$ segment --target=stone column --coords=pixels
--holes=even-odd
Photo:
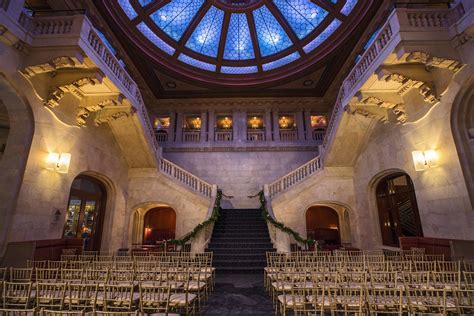
[[[216,118],[214,109],[210,109],[208,112],[209,116],[208,122],[209,120],[208,129],[208,141],[211,142],[215,140],[215,120]]]
[[[240,141],[247,141],[247,112],[245,111],[241,111],[240,114]]]
[[[208,123],[207,116],[207,112],[208,111],[205,110],[201,111],[201,125],[200,138],[200,142],[203,143],[207,142],[207,121]]]
[[[240,115],[239,114],[239,110],[235,109],[234,109],[232,113],[233,129],[233,141],[239,141],[240,137],[239,138],[240,133],[239,132],[240,128],[239,119]]]
[[[311,139],[312,141],[312,134],[311,117],[311,111],[306,109],[305,111],[304,109],[304,121],[306,128],[306,140],[310,141]]]
[[[300,141],[304,141],[305,139],[305,126],[304,122],[303,111],[297,111],[295,114],[295,120],[297,128],[297,132],[298,140]]]
[[[175,111],[171,111],[169,114],[170,120],[170,124],[168,130],[168,142],[174,142],[175,140],[175,135],[176,117],[176,113]]]
[[[271,141],[272,139],[272,129],[271,114],[271,110],[269,109],[265,109],[264,119],[265,133],[265,137],[266,141]]]
[[[182,112],[178,112],[176,118],[177,116],[176,123],[176,129],[175,142],[182,142],[183,140],[183,122],[184,116]]]
[[[274,109],[272,115],[273,113],[273,139],[274,141],[278,141],[280,140],[279,125],[279,111],[276,109]]]

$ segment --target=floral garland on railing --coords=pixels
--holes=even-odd
[[[209,225],[209,224],[214,223],[219,219],[221,207],[221,203],[222,195],[223,195],[222,190],[217,190],[217,193],[215,203],[213,210],[213,212],[210,218],[199,224],[189,233],[184,236],[180,239],[174,239],[169,242],[182,246],[192,239],[204,228]]]
[[[302,238],[300,234],[297,232],[286,226],[282,223],[275,220],[269,213],[266,206],[266,201],[263,190],[262,192],[261,190],[258,194],[260,200],[261,206],[262,215],[265,220],[280,230],[288,234],[293,236],[293,237],[296,241],[301,243],[307,245],[308,247],[313,245],[316,242],[312,239],[306,239]]]

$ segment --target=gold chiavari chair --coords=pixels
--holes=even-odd
[[[467,289],[474,290],[474,272],[467,271],[463,271],[463,285],[465,289]]]
[[[69,264],[69,261],[63,261],[65,260],[57,261],[50,260],[49,262],[48,260],[47,267],[49,269],[57,269],[68,268]]]
[[[430,272],[402,272],[401,275],[403,280],[403,284],[405,288],[410,289],[427,289],[431,288],[430,283]]]
[[[103,287],[108,282],[109,278],[109,270],[107,269],[103,270],[91,269],[86,269],[84,273],[84,277],[83,281],[86,283],[96,283],[100,286],[98,287]]]
[[[401,316],[406,312],[408,312],[408,306],[404,303],[402,299],[404,290],[399,288],[392,287],[392,288],[387,287],[385,288],[376,288],[372,287],[366,289],[366,299],[370,316],[371,315],[376,315],[380,314],[384,315],[389,314],[397,314]]]
[[[366,288],[373,289],[397,288],[398,288],[398,276],[397,272],[370,272],[368,275],[369,281]]]
[[[365,288],[367,283],[367,274],[364,272],[342,272],[344,273],[339,273],[339,286],[345,287],[348,288]]]
[[[134,311],[127,311],[123,312],[117,311],[95,311],[90,315],[93,316],[137,316],[139,315],[138,310]]]
[[[461,271],[461,265],[460,261],[437,261],[436,267],[436,271],[445,272],[457,272]]]
[[[9,276],[10,282],[27,283],[32,281],[34,268],[15,268],[11,267],[10,270]]]
[[[69,262],[70,261],[76,261],[78,260],[78,256],[74,254],[63,254],[60,256],[60,260],[63,261]]]
[[[311,302],[307,300],[307,297],[312,295],[313,286],[307,287],[308,283],[304,274],[296,273],[292,273],[292,279],[290,284],[289,290],[284,290],[278,297],[278,304],[281,315],[287,315],[287,310],[292,311],[294,315],[304,314],[304,315],[316,312],[315,305]]]
[[[170,297],[170,306],[175,310],[181,311],[188,315],[195,315],[196,307],[197,295],[190,293],[189,287],[190,275],[189,271],[183,271],[177,274],[178,278],[183,284],[183,286],[174,290],[172,285],[171,289],[173,292]],[[169,286],[169,283],[165,285]]]
[[[169,313],[170,309],[169,303],[171,292],[170,287],[157,285],[155,286],[139,286],[140,295],[139,304],[140,308],[140,312],[144,314],[157,315],[179,315]]]
[[[436,261],[412,261],[412,266],[413,272],[425,272],[436,271]]]
[[[94,261],[95,259],[95,255],[94,255],[83,254],[78,256],[78,261],[80,261],[90,263]]]
[[[66,288],[66,283],[38,283],[36,287],[36,306],[39,308],[45,308],[55,310],[62,310],[64,305],[65,296]]]
[[[47,261],[41,261],[27,260],[27,268],[47,268]]]
[[[135,274],[134,270],[110,270],[109,278],[109,282],[110,284],[123,285],[128,285],[132,284],[135,285]]]
[[[56,283],[60,277],[59,272],[60,270],[56,268],[55,269],[45,268],[37,268],[35,273],[37,282],[48,283]]]
[[[36,314],[36,309],[13,309],[3,308],[5,309],[0,308],[0,316],[35,316]]]
[[[29,309],[32,305],[31,290],[32,292],[32,283],[30,282],[23,283],[15,282],[4,282],[3,291],[3,308],[8,309]]]
[[[95,257],[100,253],[97,251],[84,251],[83,250],[82,255],[86,256]]]
[[[7,274],[8,268],[4,267],[2,268],[0,268],[0,281],[5,281],[7,278]]]
[[[353,313],[357,315],[361,315],[366,314],[365,293],[365,288],[361,287],[353,288],[349,287],[342,289],[342,296],[339,297],[340,303],[340,308],[336,309],[335,312],[342,312],[346,315]]]
[[[133,261],[114,261],[113,268],[113,269],[118,270],[135,270],[135,266]]]
[[[407,294],[409,309],[411,315],[447,315],[448,311],[454,312],[456,308],[454,304],[450,302],[448,306],[447,295],[446,290],[442,289],[427,289],[411,288],[407,290]]]
[[[447,271],[439,272],[433,271],[435,272],[431,272],[431,278],[430,285],[431,285],[435,288],[441,289],[452,290],[460,289],[461,287],[461,275],[460,271],[455,272],[451,271]]]
[[[106,284],[105,287],[103,302],[103,310],[108,311],[132,311],[138,302],[138,295],[134,295],[134,287],[132,284],[128,285],[116,285]]]
[[[84,270],[91,267],[90,262],[86,261],[70,261],[68,266],[72,269],[82,269]]]
[[[114,256],[114,261],[117,262],[133,262],[133,257],[128,255],[121,255],[119,256]]]
[[[111,255],[99,255],[95,257],[95,261],[113,262],[111,261],[113,261],[113,256]]]
[[[82,283],[84,279],[84,270],[82,269],[61,269],[60,272],[60,278],[61,282],[73,283],[75,284]]]
[[[98,284],[89,284],[67,283],[67,289],[65,299],[65,305],[68,310],[81,311],[89,312],[95,310],[96,306],[97,306]]]
[[[389,271],[400,272],[400,273],[405,272],[410,272],[413,270],[412,267],[412,262],[410,261],[400,261],[396,260],[398,261],[389,261]]]
[[[99,270],[112,269],[113,269],[114,265],[114,262],[112,261],[93,261],[91,265],[93,269]]]
[[[465,271],[474,272],[474,261],[470,260],[463,260],[463,264],[462,262],[463,267],[463,271]]]
[[[85,315],[84,311],[77,311],[57,310],[51,310],[42,308],[39,313],[39,316],[83,316]]]
[[[153,286],[159,284],[158,280],[160,279],[161,274],[156,272],[157,271],[154,270],[150,271],[137,271],[136,274],[136,281],[143,286]]]
[[[461,289],[455,291],[455,301],[456,311],[455,315],[474,315],[474,289]]]

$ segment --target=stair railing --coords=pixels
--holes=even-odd
[[[277,230],[288,235],[293,238],[296,243],[303,249],[307,249],[316,242],[311,239],[305,239],[297,232],[281,223],[282,222],[277,221],[273,213],[268,188],[266,185],[263,190],[258,193],[259,198],[261,206],[262,216],[266,221],[268,225],[269,229],[270,236],[273,244],[278,250],[282,250],[287,252],[291,250],[290,245],[282,246],[277,239]]]
[[[180,167],[168,160],[161,157],[159,161],[159,170],[166,175],[171,178],[181,183],[209,199],[211,199],[212,191],[213,186],[205,181],[194,175],[188,171]]]
[[[304,180],[313,174],[323,169],[321,161],[320,156],[318,156],[301,166],[280,178],[268,185],[269,195],[271,198],[284,191],[285,191]]]
[[[199,249],[196,250],[196,246],[192,244],[191,250],[194,252],[202,252],[205,247],[210,240],[214,223],[219,219],[221,211],[222,190],[219,190],[215,184],[212,191],[213,200],[214,202],[210,204],[208,215],[205,221],[202,222],[195,226],[193,230],[185,235],[179,239],[175,239],[171,241],[173,243],[181,247],[194,239],[200,238],[203,242],[199,244]]]

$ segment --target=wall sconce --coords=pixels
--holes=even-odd
[[[55,153],[53,152],[48,154],[47,163],[46,169],[57,171],[59,173],[67,173],[69,169],[71,157],[71,153]]]
[[[439,158],[437,152],[434,150],[428,150],[424,151],[413,151],[412,154],[414,164],[416,172],[417,171],[421,171],[429,169],[430,168],[437,167]]]

